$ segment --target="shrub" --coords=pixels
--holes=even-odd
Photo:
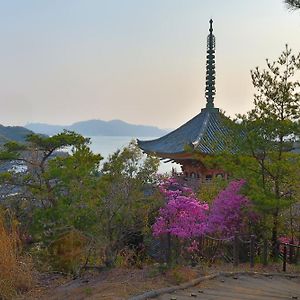
[[[160,209],[159,214],[152,228],[154,237],[158,237],[165,234],[169,234],[181,239],[188,239],[203,235],[206,230],[206,224],[209,207],[206,203],[202,203],[197,199],[192,190],[184,186],[181,186],[172,178],[165,181],[159,188],[165,197],[167,202],[165,206]]]
[[[53,269],[57,271],[61,271],[78,275],[82,267],[88,259],[88,239],[80,231],[72,230],[67,232],[62,235],[49,245],[48,250],[49,262]]]
[[[208,228],[208,233],[210,233],[218,236],[224,238],[233,236],[235,232],[246,233],[247,229],[248,229],[250,224],[258,220],[258,215],[255,214],[252,203],[248,198],[241,193],[242,187],[247,183],[243,180],[234,180],[222,191],[219,193],[212,203],[209,217]]]

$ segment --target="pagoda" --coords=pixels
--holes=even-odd
[[[194,178],[203,181],[210,180],[215,177],[226,177],[226,173],[221,170],[211,169],[206,168],[203,162],[203,158],[208,155],[213,155],[217,152],[222,151],[224,147],[224,141],[228,131],[224,122],[224,116],[219,109],[214,106],[214,99],[216,91],[215,84],[216,73],[215,70],[215,37],[213,34],[213,20],[210,20],[209,34],[207,38],[206,84],[205,93],[206,105],[199,114],[175,130],[157,139],[145,141],[137,140],[138,146],[144,151],[142,152],[156,156],[167,162],[175,162],[181,165],[184,178]]]

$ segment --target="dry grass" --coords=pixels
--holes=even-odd
[[[32,271],[32,265],[29,259],[30,258],[20,257],[20,242],[15,222],[10,222],[9,226],[6,226],[3,212],[0,211],[0,271],[0,299],[11,299],[19,293],[26,291],[31,287],[33,282]]]
[[[113,269],[89,276],[87,273],[85,277],[80,279],[72,280],[62,285],[50,288],[42,295],[38,295],[37,297],[27,298],[25,299],[61,300],[60,299],[72,300],[87,299],[119,300],[128,298],[131,296],[141,293],[145,291],[173,285],[166,276],[163,276],[159,274],[149,277],[149,272],[151,272],[151,267],[145,267],[144,269],[124,268],[117,268]]]
[[[170,282],[175,285],[190,281],[191,280],[196,278],[199,276],[199,272],[198,272],[194,269],[188,267],[182,266],[177,266],[167,271],[166,276],[169,282]]]
[[[157,272],[157,266],[150,265],[143,268],[144,269],[129,267],[131,268],[116,268],[98,273],[85,273],[83,278],[79,278],[75,280],[70,280],[62,284],[54,284],[51,288],[50,286],[40,294],[38,295],[27,296],[26,300],[32,299],[55,300],[65,299],[66,300],[92,299],[115,300],[127,299],[132,296],[151,290],[157,289],[188,281],[197,277],[200,274],[187,267],[178,267],[170,269],[164,274]]]

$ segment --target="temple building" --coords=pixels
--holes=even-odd
[[[208,155],[214,155],[217,151],[221,151],[224,147],[224,143],[225,137],[228,131],[224,122],[224,116],[219,109],[214,106],[214,100],[216,91],[215,84],[216,73],[215,72],[215,37],[213,34],[213,21],[210,20],[209,34],[207,38],[207,51],[206,74],[206,86],[205,90],[206,106],[202,109],[200,113],[177,129],[157,139],[145,141],[137,140],[139,146],[145,153],[154,155],[167,162],[175,162],[181,165],[183,176],[187,178],[196,178],[202,181],[206,181],[218,176],[226,177],[226,174],[221,170],[210,169],[206,168],[201,159]]]

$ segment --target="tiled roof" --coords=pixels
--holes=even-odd
[[[186,151],[186,147],[189,146],[196,150],[206,154],[212,154],[223,149],[224,145],[225,137],[228,132],[224,119],[225,117],[221,114],[217,108],[203,108],[200,113],[179,128],[160,138],[153,140],[145,141],[137,140],[139,147],[147,153],[166,154],[171,154],[182,153]]]

